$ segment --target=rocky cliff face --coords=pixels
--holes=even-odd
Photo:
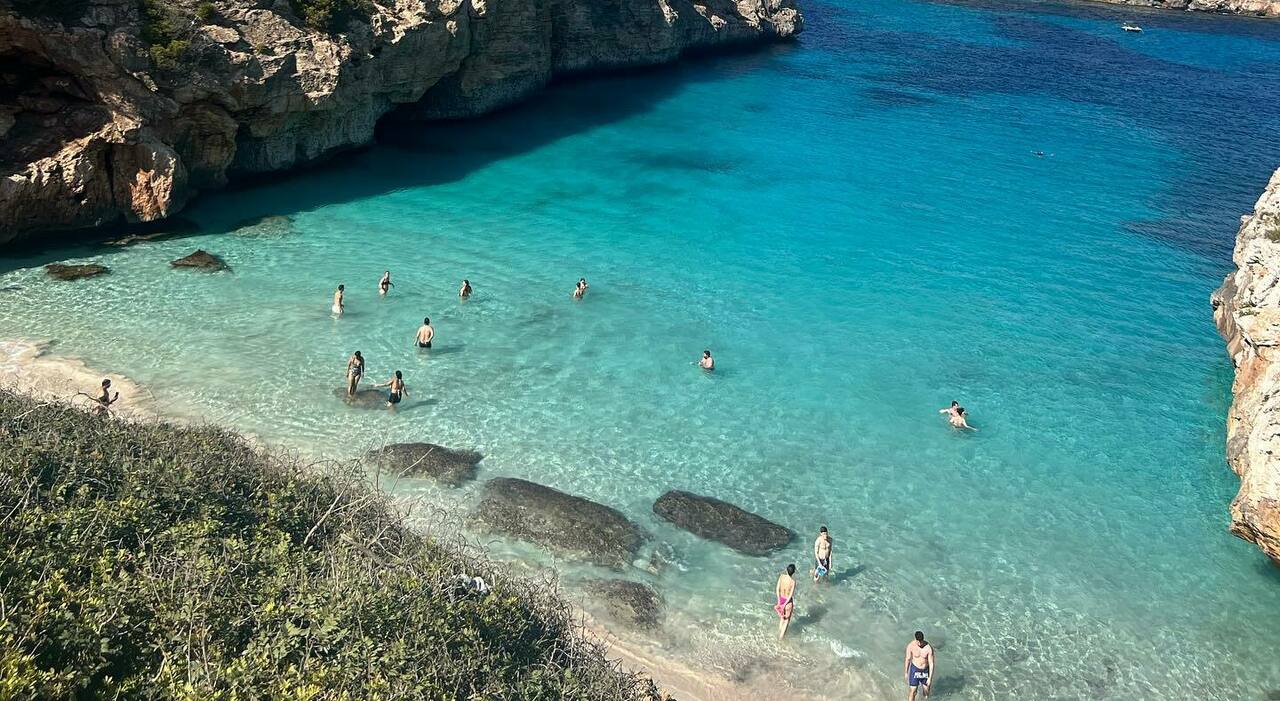
[[[1178,10],[1188,10],[1205,12],[1275,18],[1280,17],[1280,0],[1099,0],[1103,2],[1149,7],[1155,7]]]
[[[174,214],[198,190],[222,186],[238,175],[268,173],[310,162],[371,141],[376,121],[396,105],[414,105],[409,116],[427,119],[471,116],[513,103],[546,84],[554,76],[579,71],[650,65],[674,60],[688,50],[784,39],[800,31],[803,19],[790,0],[97,0],[0,0],[0,245],[52,231],[92,227],[119,221],[148,222]],[[332,16],[315,13],[333,7],[343,11]]]
[[[1237,269],[1212,296],[1215,321],[1226,342],[1236,373],[1233,388],[1233,402],[1227,418],[1227,456],[1229,465],[1241,477],[1241,489],[1231,505],[1232,533],[1257,545],[1274,561],[1280,565],[1280,169],[1274,175],[1252,214],[1242,219],[1233,256]]]

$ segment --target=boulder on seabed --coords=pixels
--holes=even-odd
[[[646,537],[645,533],[616,509],[548,487],[517,478],[497,478],[485,483],[482,498],[474,513],[475,518],[492,532],[532,542],[607,567],[620,569],[631,563]]]
[[[392,444],[366,452],[365,460],[382,471],[410,477],[428,477],[450,486],[458,486],[474,477],[477,465],[484,457],[476,451],[456,450],[429,443],[414,442]]]
[[[269,215],[237,223],[232,233],[238,236],[277,236],[292,232],[293,218],[286,215]]]
[[[386,408],[388,397],[386,392],[370,388],[358,389],[354,395],[348,398],[346,386],[334,388],[333,393],[337,397],[353,407],[369,409]]]
[[[71,281],[92,277],[108,273],[110,268],[99,264],[66,264],[54,263],[45,266],[46,274],[58,280]]]
[[[653,508],[655,514],[679,527],[703,538],[721,543],[744,554],[756,556],[764,555],[786,546],[794,535],[789,529],[725,501],[680,490],[670,490],[655,501]]]
[[[202,249],[197,249],[196,251],[184,257],[171,261],[171,266],[178,268],[196,268],[211,271],[218,271],[227,269],[227,265],[221,258]]]
[[[588,581],[585,587],[589,594],[600,597],[604,603],[604,607],[611,617],[618,621],[648,631],[657,628],[662,624],[664,601],[657,591],[647,584],[625,579],[601,579]]]

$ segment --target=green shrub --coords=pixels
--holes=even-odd
[[[175,8],[160,0],[142,0],[141,8],[142,12],[141,37],[144,42],[149,45],[148,52],[153,64],[161,70],[173,70],[177,68],[191,44],[176,28],[182,20]]]
[[[216,9],[212,2],[201,2],[196,8],[196,16],[202,23],[207,24],[216,16]]]
[[[373,4],[371,0],[290,0],[291,7],[303,20],[304,24],[312,30],[324,32],[336,32],[341,30],[350,19],[366,19],[373,13]]]
[[[0,392],[0,614],[0,698],[365,699],[657,699],[652,683],[621,671],[579,633],[568,606],[551,594],[495,568],[462,544],[442,543],[411,532],[391,504],[371,489],[356,468],[318,470],[260,453],[236,435],[216,429],[129,423]],[[484,596],[459,585],[458,575],[483,575],[494,588]]]

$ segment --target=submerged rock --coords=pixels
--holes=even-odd
[[[384,471],[388,471],[402,476],[428,477],[447,485],[457,486],[473,478],[478,464],[484,456],[474,451],[456,450],[428,443],[415,442],[391,444],[368,452],[365,457],[366,461]]]
[[[662,623],[664,604],[662,597],[649,585],[631,580],[619,579],[590,580],[585,586],[589,594],[601,598],[609,615],[619,622],[647,630],[658,628]]]
[[[61,281],[72,281],[108,273],[110,268],[99,264],[76,264],[72,265],[55,263],[46,265],[45,270],[49,276]]]
[[[233,234],[239,236],[276,236],[292,232],[293,219],[286,215],[269,215],[239,223],[234,227]]]
[[[355,408],[376,409],[386,409],[388,396],[386,392],[380,390],[368,388],[358,389],[353,397],[348,397],[345,386],[333,389],[333,395]]]
[[[616,509],[548,487],[517,478],[497,478],[485,483],[482,498],[474,513],[477,520],[493,532],[525,540],[605,566],[619,569],[630,563],[646,537],[643,531]]]
[[[672,490],[662,495],[653,505],[654,513],[677,526],[703,538],[719,542],[747,555],[764,555],[787,545],[794,536],[789,529],[725,501],[680,490]]]
[[[179,268],[196,268],[211,271],[227,270],[227,266],[221,258],[202,249],[197,249],[196,251],[184,257],[171,261],[171,266]]]

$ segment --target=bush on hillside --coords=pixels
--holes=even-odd
[[[373,0],[290,0],[291,7],[302,19],[307,27],[315,31],[332,33],[341,31],[350,19],[367,19],[373,12]]]
[[[370,489],[354,470],[317,470],[263,454],[235,435],[218,429],[130,423],[0,392],[0,698],[367,699],[658,699],[652,683],[622,671],[581,635],[566,604],[544,589],[504,575],[465,550],[412,533],[386,499]],[[457,578],[482,573],[494,586],[488,596],[468,589]]]

